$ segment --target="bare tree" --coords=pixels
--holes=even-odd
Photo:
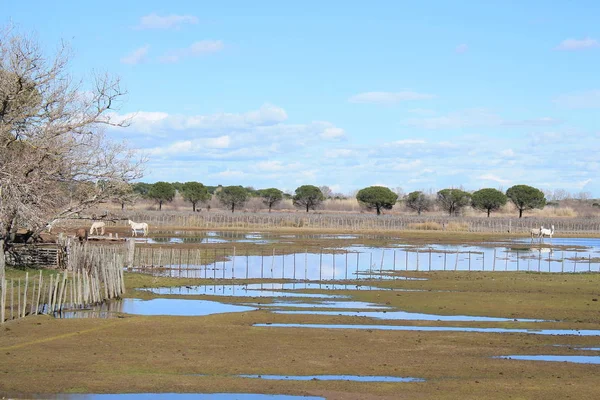
[[[108,201],[120,195],[124,184],[141,176],[144,161],[124,144],[110,141],[103,135],[101,127],[109,125],[120,126],[128,125],[126,121],[111,119],[111,111],[115,109],[124,93],[118,80],[107,75],[94,74],[89,81],[78,81],[67,72],[70,60],[68,48],[62,43],[53,55],[47,56],[35,39],[21,34],[10,26],[0,29],[0,238],[8,248],[17,228],[27,228],[34,238],[54,219],[67,218],[101,202]]]
[[[333,193],[332,189],[328,186],[319,186],[319,188],[321,191],[321,192],[325,198],[326,199],[331,198]]]

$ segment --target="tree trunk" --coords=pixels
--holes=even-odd
[[[309,210],[309,206],[307,203],[306,207],[306,211],[308,214]]]
[[[162,201],[159,201],[159,211],[163,210],[162,209]]]
[[[231,212],[234,213],[235,203],[232,203]]]
[[[522,216],[523,209],[519,209],[519,218],[523,217]]]
[[[421,214],[421,209],[419,209],[417,210],[419,217]]]
[[[193,212],[196,212],[196,202],[192,202],[193,208]]]
[[[487,216],[489,219],[490,215],[490,211],[492,210],[488,209],[487,212]]]
[[[376,206],[377,215],[380,215],[381,214],[380,207],[381,206],[377,205]]]
[[[123,212],[125,204],[125,203],[121,203],[121,209]]]
[[[269,206],[269,214],[271,211],[272,206],[270,203]]]

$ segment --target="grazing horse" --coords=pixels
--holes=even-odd
[[[541,233],[544,228],[542,225],[541,228],[532,228],[531,231],[531,239],[533,243],[534,237],[534,236],[539,238],[541,237]]]
[[[548,236],[551,240],[554,234],[554,225],[551,225],[551,229],[546,229],[542,228],[540,231],[540,236],[542,239],[542,241],[544,237],[547,236]]]
[[[137,236],[137,231],[139,230],[143,231],[143,236],[147,236],[148,232],[148,224],[146,223],[137,223],[130,220],[128,220],[128,224],[130,225],[132,232],[132,236]]]
[[[84,242],[88,240],[88,232],[85,228],[81,228],[76,231],[76,238],[78,238],[79,242],[83,244]]]
[[[105,223],[101,221],[97,222],[94,222],[91,227],[90,230],[89,234],[92,235],[94,232],[95,231],[97,235],[100,230],[100,235],[104,235],[105,231]]]

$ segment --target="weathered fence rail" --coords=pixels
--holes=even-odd
[[[564,217],[548,218],[529,217],[525,218],[495,217],[451,217],[429,216],[413,216],[390,214],[378,216],[370,214],[336,214],[302,213],[240,213],[204,212],[200,213],[184,212],[134,212],[116,216],[122,220],[107,222],[107,226],[127,226],[127,219],[146,222],[155,228],[165,226],[202,229],[230,229],[234,228],[253,229],[299,228],[316,229],[325,229],[351,231],[365,231],[369,230],[386,231],[420,230],[420,229],[477,232],[504,233],[525,233],[535,227],[554,225],[557,232],[564,233],[600,233],[600,218],[568,218]],[[65,227],[81,225],[81,220],[62,220],[54,226]]]

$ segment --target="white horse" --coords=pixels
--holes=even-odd
[[[143,231],[143,236],[147,236],[148,232],[148,224],[146,223],[137,223],[130,220],[128,220],[128,224],[129,224],[132,230],[132,236],[137,236],[137,231],[139,230]]]
[[[100,235],[104,235],[105,231],[105,222],[100,221],[98,222],[94,222],[91,227],[90,230],[89,234],[92,235],[93,235],[94,231],[95,231],[97,235],[100,230]]]
[[[546,229],[542,228],[540,231],[540,236],[542,239],[546,236],[548,236],[551,240],[554,234],[554,225],[551,225],[551,229]]]
[[[544,228],[542,225],[541,228],[532,228],[531,231],[531,239],[533,242],[535,236],[539,238],[541,237],[541,233]]]

